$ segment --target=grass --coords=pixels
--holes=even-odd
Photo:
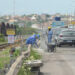
[[[0,69],[4,69],[4,68],[7,63],[8,65],[10,61],[10,57],[1,57],[0,60]]]
[[[42,56],[35,50],[31,50],[31,54],[30,57],[33,56],[34,60],[37,60],[42,58]]]
[[[31,52],[30,57],[25,60],[24,61],[24,62],[30,60],[37,60],[42,58],[42,57],[37,51],[33,50],[31,50]],[[30,67],[26,67],[25,64],[23,64],[18,73],[18,75],[31,75],[30,69],[32,69]]]
[[[4,42],[0,42],[0,44],[4,44],[8,42],[6,41]]]
[[[5,65],[10,63],[10,58],[11,60],[10,54],[9,50],[10,52],[10,48],[6,48],[6,49],[0,52],[0,69],[2,69],[6,66]],[[16,49],[14,53],[12,58],[15,59],[20,55],[20,50],[18,49]]]
[[[2,69],[6,66],[5,65],[10,63],[10,58],[11,60],[10,53],[10,48],[6,48],[5,50],[1,51],[0,52],[0,69]],[[15,59],[20,55],[20,51],[21,51],[20,49],[16,49],[14,53],[12,58]],[[23,51],[26,51],[27,49],[28,48],[24,46],[23,48],[24,50]]]
[[[22,46],[21,50],[22,48],[22,51],[27,51],[29,49],[25,46],[26,45]]]
[[[5,66],[5,64],[9,64],[10,60],[9,53],[9,48],[8,48],[5,50],[0,52],[0,69],[3,69]]]
[[[30,75],[31,73],[29,68],[24,68],[26,67],[22,66],[19,71],[18,74],[19,75]]]

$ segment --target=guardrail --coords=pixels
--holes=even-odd
[[[14,62],[6,75],[17,75],[17,74],[19,70],[22,65],[23,59],[29,57],[30,56],[31,46],[30,44],[28,47],[28,50],[26,52],[22,52],[22,55],[17,58],[15,62]]]

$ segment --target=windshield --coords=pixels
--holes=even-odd
[[[63,34],[66,35],[72,35],[70,36],[75,35],[75,31],[64,31]]]

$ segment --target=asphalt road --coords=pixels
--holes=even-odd
[[[43,38],[41,40],[41,47],[43,51],[42,55],[43,53],[43,58],[42,59],[44,64],[41,68],[41,75],[75,75],[75,47],[67,46],[60,47],[60,49],[58,46],[55,53],[47,52],[47,48],[45,42],[45,40],[47,39]]]

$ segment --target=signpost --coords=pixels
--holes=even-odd
[[[13,29],[7,29],[6,34],[9,35],[15,35],[15,30]]]
[[[13,43],[15,42],[15,36],[14,35],[16,34],[14,29],[7,29],[6,33],[8,36],[8,43],[12,44]]]
[[[8,35],[8,43],[14,43],[15,39],[14,35]]]
[[[55,21],[52,23],[52,27],[61,27],[65,25],[64,21]]]

